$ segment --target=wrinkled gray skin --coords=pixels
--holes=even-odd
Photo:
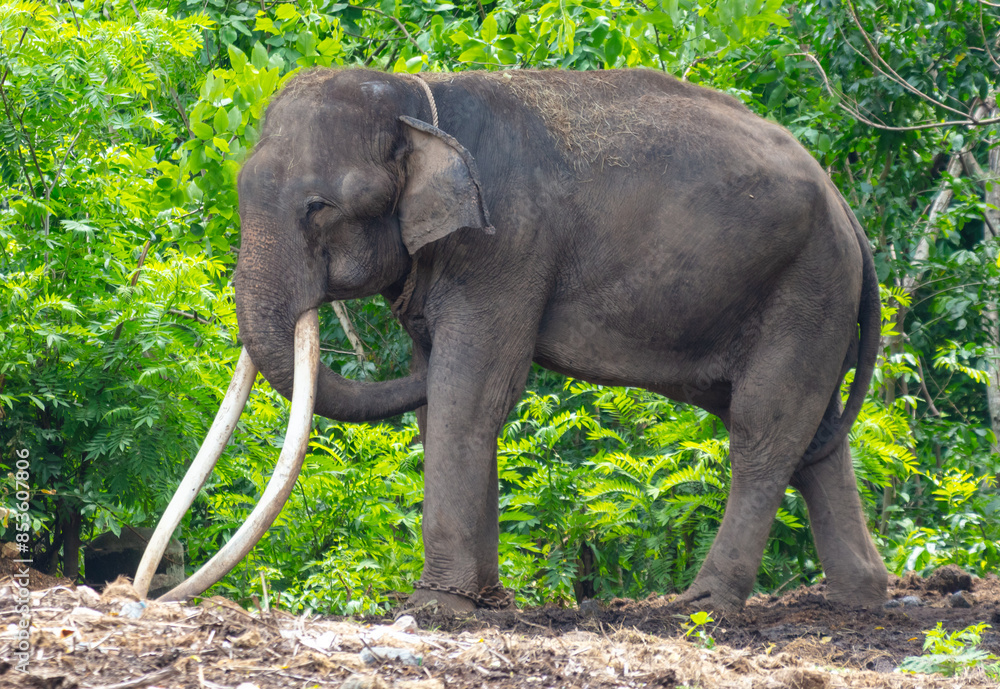
[[[877,346],[880,307],[870,249],[853,215],[818,164],[785,130],[753,115],[732,98],[649,71],[428,75],[441,122],[434,129],[428,97],[414,78],[359,70],[308,73],[294,81],[269,107],[261,141],[239,175],[242,241],[234,285],[241,338],[264,375],[282,395],[291,397],[293,328],[298,315],[327,301],[384,294],[413,339],[413,371],[407,378],[377,384],[349,382],[324,369],[318,384],[316,412],[338,420],[375,420],[417,408],[425,449],[424,582],[474,592],[498,582],[497,434],[524,387],[531,362],[590,382],[641,387],[700,406],[723,419],[731,438],[732,487],[721,528],[699,574],[680,601],[719,611],[739,609],[751,591],[774,516],[789,483],[804,494],[832,600],[855,605],[877,604],[885,598],[887,573],[865,526],[846,439],[871,377]],[[418,588],[410,602],[433,600],[458,611],[475,607],[469,598]],[[842,416],[837,393],[844,372],[856,363],[859,371]]]

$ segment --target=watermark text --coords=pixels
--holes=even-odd
[[[14,644],[14,663],[19,671],[27,672],[31,651],[30,641],[31,607],[29,566],[32,562],[30,543],[29,545],[31,522],[29,511],[30,489],[29,452],[26,448],[15,452],[16,457],[14,477],[16,502],[11,516],[15,532],[14,542],[21,556],[13,560],[17,567],[14,576],[11,590],[16,604],[15,611],[19,614],[17,634]]]

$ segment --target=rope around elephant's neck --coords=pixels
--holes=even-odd
[[[417,270],[417,259],[414,255],[411,262],[411,268],[407,276],[402,293],[391,305],[391,311],[398,318],[404,314],[408,306],[415,287]],[[427,97],[430,106],[432,117],[431,123],[434,127],[438,127],[438,114],[435,100],[431,90],[427,82],[417,75],[406,75],[415,79],[423,89]]]
[[[403,290],[399,296],[391,305],[391,311],[397,319],[401,319],[404,315],[408,307],[416,285],[417,267],[417,255],[411,258],[411,267],[406,279]]]
[[[419,75],[408,75],[415,79],[423,89],[428,99],[431,110],[432,118],[431,124],[435,127],[438,127],[438,114],[435,100],[428,84]]]

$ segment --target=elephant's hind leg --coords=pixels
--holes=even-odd
[[[707,557],[691,587],[678,599],[679,603],[722,612],[740,610],[752,590],[774,519],[797,462],[810,441],[810,429],[818,425],[824,405],[806,394],[797,394],[779,385],[758,385],[752,393],[744,393],[742,401],[735,395],[730,411],[730,461],[732,468],[732,481],[723,521]]]
[[[826,597],[832,601],[860,607],[881,604],[886,598],[888,574],[865,523],[848,444],[846,440],[826,458],[812,465],[799,468],[793,475],[791,483],[805,498],[816,545],[826,576]]]
[[[807,320],[802,314],[825,314],[830,312],[821,308],[807,309],[796,303],[780,303],[762,323],[762,334],[745,368],[735,376],[727,423],[730,433],[731,487],[722,524],[698,575],[678,602],[721,612],[740,609],[753,588],[773,522],[790,479],[824,415],[832,391],[837,388],[850,331],[839,323],[826,321],[821,315]]]

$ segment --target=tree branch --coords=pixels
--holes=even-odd
[[[171,86],[169,89],[169,93],[171,97],[173,105],[180,116],[190,138],[195,136],[191,130],[188,117],[179,99],[179,97],[175,89]]]
[[[210,321],[193,313],[187,312],[172,308],[171,308],[166,311],[170,314],[185,318],[206,325],[210,325]]]
[[[43,235],[48,236],[50,228],[50,214],[48,208],[52,192],[76,143],[83,132],[82,127],[72,139],[66,150],[65,154],[60,162],[50,183],[44,188],[44,197],[45,209],[43,217]],[[44,178],[41,183],[44,185]]]
[[[986,52],[989,58],[995,66],[1000,67],[1000,64],[992,53],[985,32],[982,13],[982,9],[980,6],[979,11],[979,24],[981,35],[983,39],[985,52]]]
[[[917,356],[915,358],[919,376],[920,389],[928,405],[928,411],[935,416],[940,416],[941,414],[934,403],[925,382],[925,374],[921,362],[921,357]]]
[[[67,149],[65,154],[60,162],[55,174],[51,182],[45,190],[46,201],[48,201],[53,190],[76,143],[83,132],[82,127],[72,139]]]
[[[869,61],[873,68],[915,95],[950,112],[962,116],[968,116],[967,114],[944,104],[914,87],[894,71],[890,65],[883,59],[858,19],[854,5],[852,0],[848,0],[847,4],[850,16],[860,32],[863,40],[872,56],[876,60],[884,66],[885,70],[881,69],[874,63]]]
[[[20,48],[28,32],[29,28],[26,25],[22,31],[21,36],[18,42],[16,50]],[[5,67],[2,77],[0,77],[0,85],[4,84],[9,73],[9,65]]]
[[[899,127],[886,125],[875,122],[863,116],[859,110],[846,104],[847,96],[835,90],[830,83],[826,73],[818,59],[810,53],[806,52],[790,53],[785,57],[792,57],[799,56],[807,58],[820,72],[826,89],[830,95],[837,99],[837,105],[855,119],[874,128],[889,131],[912,131],[955,126],[984,126],[1000,122],[1000,117],[994,117],[986,119],[979,119],[974,115],[964,120],[956,120]]]
[[[8,120],[16,130],[15,120],[20,127],[20,134],[23,138],[33,162],[37,173],[39,177],[39,184],[44,186],[44,176],[41,171],[33,144],[24,126],[22,118],[11,105],[7,97],[2,81],[0,81],[0,100],[2,100],[7,116]],[[27,164],[24,160],[18,145],[17,155],[19,159],[28,184],[29,192],[33,198],[38,199],[36,194],[28,172]]]
[[[171,664],[169,666],[152,673],[136,678],[113,684],[97,686],[93,686],[92,689],[136,689],[164,681],[178,674],[179,670]]]
[[[995,436],[994,451],[1000,453],[1000,318],[997,302],[994,298],[986,303],[984,311],[988,324],[989,353],[987,357],[989,378],[987,384],[987,405],[991,428]],[[997,236],[997,226],[1000,226],[1000,170],[1000,149],[994,146],[989,152],[989,177],[993,183],[985,185],[983,219],[996,238]],[[991,115],[996,113],[998,109],[995,104]],[[976,162],[970,153],[969,158],[972,163]]]
[[[143,265],[151,245],[152,239],[147,239],[143,247],[137,262],[137,266],[130,281],[130,286],[134,288],[136,284]],[[116,342],[119,340],[123,327],[124,321],[116,326],[113,336],[112,342]]]
[[[350,343],[359,362],[365,362],[367,358],[360,338],[350,319],[349,315],[343,303],[339,301],[332,301],[333,309]]]
[[[422,49],[408,31],[403,23],[397,18],[378,9],[365,7],[354,7],[357,9],[378,14],[394,21],[399,28],[404,34],[407,39],[411,43],[422,53]]]

